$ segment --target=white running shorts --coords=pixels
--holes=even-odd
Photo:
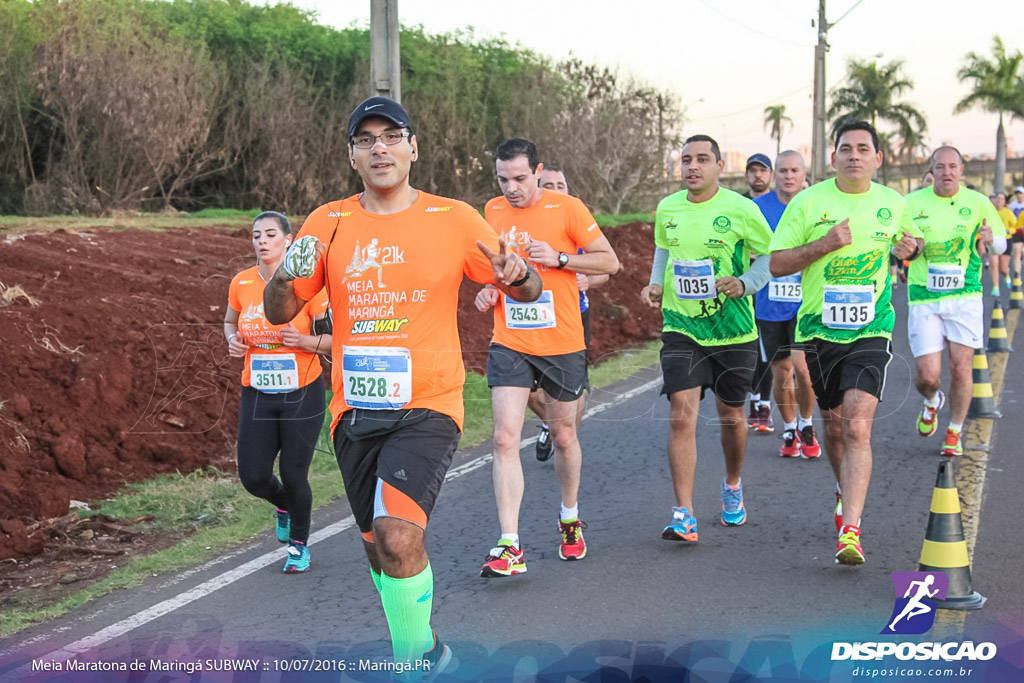
[[[984,313],[983,299],[979,297],[969,298],[948,299],[910,305],[908,319],[908,338],[913,357],[917,357],[943,351],[946,340],[974,349],[983,347]]]

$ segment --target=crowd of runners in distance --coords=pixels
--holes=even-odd
[[[284,215],[264,211],[251,226],[257,265],[234,275],[224,327],[229,355],[243,358],[237,469],[247,491],[275,505],[277,539],[287,544],[285,573],[307,572],[311,502],[307,474],[325,408],[319,353],[331,369],[333,447],[390,632],[395,662],[426,661],[432,675],[443,669],[452,655],[430,626],[434,580],[424,542],[425,527],[462,433],[464,371],[456,322],[458,294],[464,275],[481,284],[475,307],[495,321],[486,370],[494,414],[493,483],[500,536],[480,567],[481,577],[506,578],[528,571],[518,524],[525,483],[519,447],[528,406],[542,421],[535,459],[553,462],[561,494],[558,504],[558,556],[569,562],[588,557],[578,498],[583,457],[577,433],[587,392],[588,292],[619,271],[618,258],[585,204],[573,195],[564,173],[542,163],[535,144],[519,137],[503,141],[493,153],[499,195],[487,203],[483,215],[463,202],[414,189],[408,177],[420,151],[412,120],[400,103],[375,96],[357,105],[348,122],[349,162],[362,181],[363,192],[324,204],[309,215],[296,235]],[[685,545],[699,542],[693,499],[699,404],[710,389],[719,416],[724,463],[719,521],[729,527],[746,523],[742,475],[749,431],[773,433],[772,395],[781,418],[780,457],[818,459],[823,449],[835,475],[836,563],[863,564],[860,523],[872,470],[871,432],[876,405],[882,399],[896,318],[892,303],[900,278],[889,265],[906,264],[907,334],[915,360],[915,383],[924,403],[913,429],[925,438],[935,433],[946,401],[950,412],[941,454],[956,457],[972,390],[971,357],[982,344],[983,270],[989,268],[996,293],[1001,277],[1020,272],[1024,187],[1018,187],[1012,204],[961,186],[963,159],[957,148],[942,146],[932,156],[927,184],[906,196],[871,180],[881,161],[877,132],[864,121],[838,127],[831,159],[836,176],[808,187],[805,160],[795,151],[750,156],[745,169],[749,192],[742,195],[719,185],[724,165],[717,141],[706,135],[690,136],[679,156],[685,189],[664,198],[656,208],[651,274],[639,300],[662,311],[662,391],[669,403],[668,467],[675,504],[660,538]],[[952,380],[946,392],[938,384],[946,348]],[[821,442],[812,420],[814,403],[819,407]]]

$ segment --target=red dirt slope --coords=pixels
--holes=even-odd
[[[233,467],[240,360],[227,358],[221,327],[230,276],[255,262],[247,230],[183,229],[160,232],[94,232],[9,235],[0,242],[0,279],[8,288],[19,286],[39,303],[38,307],[19,297],[0,311],[0,559],[40,553],[45,540],[25,532],[32,520],[64,516],[71,500],[100,499],[125,484],[164,472],[189,471],[212,463],[222,468]],[[641,306],[636,296],[647,280],[653,248],[650,225],[635,224],[606,231],[625,269],[602,288],[592,291],[592,359],[658,336],[661,313]],[[460,329],[469,367],[483,368],[492,321],[471,306],[477,285],[465,283],[460,308]]]

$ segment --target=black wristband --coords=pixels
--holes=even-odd
[[[907,261],[912,261],[916,259],[921,253],[920,244],[916,244],[914,252],[908,257]]]
[[[526,274],[520,279],[511,283],[509,283],[508,287],[519,287],[526,283],[529,279],[530,275],[530,271],[528,268]]]

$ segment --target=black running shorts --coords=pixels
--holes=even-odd
[[[488,386],[493,388],[502,386],[523,387],[532,389],[541,388],[556,401],[571,402],[579,398],[589,387],[585,351],[566,354],[546,356],[537,356],[519,352],[498,344],[490,344],[487,368]]]
[[[881,400],[885,382],[887,367],[892,358],[890,341],[881,337],[867,337],[848,343],[840,344],[816,338],[805,342],[806,360],[812,384],[820,410],[830,410],[841,405],[846,391],[850,389],[858,389],[872,395]]]
[[[804,350],[804,345],[795,343],[796,316],[792,319],[787,321],[774,321],[760,320],[756,321],[759,333],[760,352],[762,361],[769,363],[788,358],[793,350]]]
[[[373,519],[378,516],[397,517],[425,527],[462,434],[453,419],[441,413],[423,408],[404,410],[376,410],[352,409],[343,415],[334,432],[334,447],[349,501],[358,526],[369,541]]]
[[[660,354],[664,383],[661,393],[669,396],[673,393],[697,387],[702,387],[701,398],[709,387],[720,401],[732,407],[743,406],[751,386],[758,355],[758,341],[716,346],[703,346],[686,335],[674,332],[664,332],[662,336],[663,346]]]

